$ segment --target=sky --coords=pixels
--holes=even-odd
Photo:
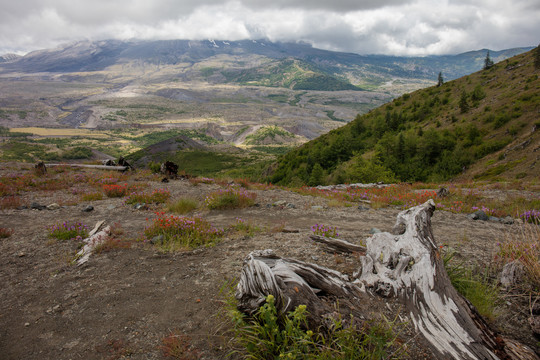
[[[494,50],[538,45],[540,41],[540,0],[263,0],[16,0],[0,0],[0,54],[15,53],[22,55],[34,50],[50,48],[80,40],[182,39],[197,40],[211,39],[220,40],[265,39],[272,41],[307,42],[318,48],[362,54],[380,54],[406,56],[453,54],[486,48]]]

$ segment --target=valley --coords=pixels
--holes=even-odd
[[[437,72],[443,67],[449,79],[479,68],[484,52],[480,51],[445,57],[411,58],[360,55],[319,50],[305,44],[273,43],[266,41],[215,42],[209,41],[139,41],[125,42],[113,40],[97,42],[83,41],[58,48],[33,52],[23,57],[4,56],[0,62],[0,123],[7,141],[0,150],[4,160],[71,160],[63,154],[81,147],[114,157],[131,154],[151,144],[151,139],[165,140],[164,135],[182,134],[194,139],[210,149],[220,143],[219,149],[234,147],[264,157],[278,155],[352,121],[359,114],[364,114],[403,94],[434,84]],[[502,59],[527,49],[514,49],[492,53],[495,59]],[[79,160],[98,159],[101,155],[85,157]]]

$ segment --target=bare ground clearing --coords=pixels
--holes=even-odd
[[[71,241],[51,241],[47,236],[46,227],[60,221],[79,221],[91,228],[97,221],[105,219],[108,224],[121,223],[127,238],[140,238],[144,228],[155,215],[151,210],[136,210],[121,199],[109,199],[75,204],[75,197],[68,191],[24,193],[23,204],[35,202],[42,204],[58,203],[64,206],[56,210],[0,210],[0,225],[16,230],[10,238],[0,240],[0,352],[2,359],[90,359],[111,358],[162,359],[161,341],[171,330],[178,329],[191,337],[206,359],[226,358],[228,336],[223,334],[227,324],[223,311],[223,298],[219,291],[223,285],[239,276],[243,259],[252,250],[271,248],[279,255],[316,263],[350,273],[358,267],[357,258],[331,255],[309,239],[310,227],[316,223],[337,226],[343,239],[356,243],[368,237],[373,227],[390,232],[399,209],[391,208],[362,211],[354,207],[328,207],[328,200],[281,190],[254,190],[257,194],[257,206],[245,209],[222,211],[198,210],[198,214],[216,226],[227,227],[240,218],[263,229],[251,237],[227,236],[215,246],[182,253],[163,253],[149,244],[137,241],[131,249],[120,249],[93,255],[84,267],[69,265],[79,246]],[[432,221],[436,243],[457,249],[461,259],[473,265],[489,266],[497,247],[497,241],[512,228],[503,224],[469,220],[466,215],[436,211]],[[526,310],[518,306],[518,300],[509,299],[503,307],[496,325],[504,332],[534,347],[535,343],[528,331]],[[201,202],[208,193],[220,187],[213,184],[192,185],[187,181],[178,180],[165,184],[150,181],[150,188],[167,188],[174,199],[185,197],[196,198]],[[272,206],[281,199],[295,207]],[[85,205],[94,205],[94,211],[82,212]],[[280,232],[283,228],[299,231],[295,233]]]

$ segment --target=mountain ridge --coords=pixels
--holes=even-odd
[[[271,42],[267,40],[243,40],[239,41],[209,40],[196,41],[190,40],[159,40],[155,41],[143,40],[122,41],[118,40],[103,40],[101,41],[82,41],[60,46],[54,49],[36,50],[2,65],[3,72],[16,71],[29,72],[65,72],[98,71],[112,65],[130,61],[141,60],[151,64],[176,64],[183,61],[195,62],[221,54],[232,55],[240,55],[253,54],[275,59],[291,57],[303,60],[335,74],[343,73],[343,66],[350,71],[357,70],[358,66],[375,69],[392,76],[417,77],[431,80],[442,69],[444,62],[452,66],[444,70],[446,76],[449,80],[465,75],[475,66],[477,71],[487,50],[477,50],[455,55],[442,55],[423,57],[404,57],[384,55],[363,55],[352,53],[329,51],[315,48],[308,44],[302,43]],[[500,61],[506,58],[533,49],[531,47],[510,49],[498,51],[489,50],[493,61]]]

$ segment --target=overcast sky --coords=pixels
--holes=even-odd
[[[452,54],[485,48],[496,50],[527,46],[537,46],[540,41],[540,0],[238,0],[234,1],[220,0],[0,0],[0,54],[13,52],[23,54],[33,50],[54,47],[63,43],[86,39],[94,40],[109,39],[213,39],[220,40],[267,39],[273,41],[305,41],[318,48],[367,54],[415,55]]]

